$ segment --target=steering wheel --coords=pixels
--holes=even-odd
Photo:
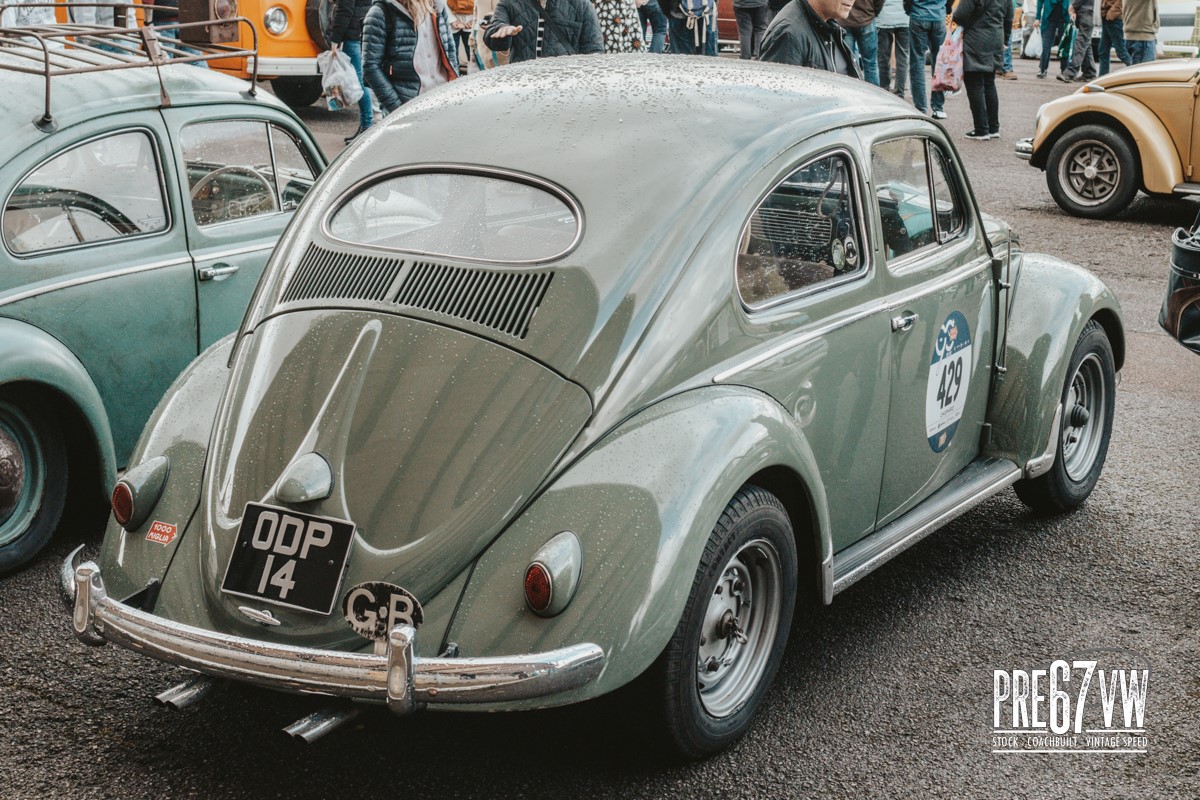
[[[221,198],[227,202],[245,204],[244,198],[262,194],[262,198],[257,207],[234,216],[246,216],[253,213],[258,213],[278,211],[279,207],[272,181],[252,167],[239,165],[227,165],[217,168],[202,178],[191,188],[190,197],[193,202],[197,200],[213,200],[211,196],[206,198],[204,194],[214,188],[214,184],[218,179],[228,175],[235,175],[248,178],[261,184],[262,191],[236,197]]]

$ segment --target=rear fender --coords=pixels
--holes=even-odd
[[[100,559],[107,590],[112,597],[125,598],[141,590],[153,581],[161,581],[198,503],[212,425],[229,373],[227,364],[234,337],[230,334],[212,345],[195,359],[167,390],[147,423],[130,459],[131,468],[157,456],[167,456],[170,468],[160,499],[139,528],[126,531],[110,516]],[[157,525],[155,539],[147,539],[150,528]]]
[[[783,408],[766,396],[740,387],[704,387],[665,400],[622,424],[565,471],[479,558],[447,635],[467,657],[544,651],[579,642],[599,643],[608,656],[603,674],[589,685],[562,695],[501,706],[510,709],[574,702],[611,691],[638,676],[657,658],[673,634],[681,616],[706,542],[727,503],[755,474],[772,467],[789,469],[807,489],[812,531],[819,531],[814,559],[803,559],[806,532],[797,531],[803,563],[829,562],[831,551],[824,494],[812,452]],[[528,610],[524,601],[523,575],[536,551],[564,529],[575,532],[583,548],[582,577],[575,598],[558,617],[540,618]]]
[[[999,376],[988,414],[992,432],[985,454],[1010,460],[1024,466],[1047,452],[1071,354],[1085,324],[1094,317],[1104,327],[1113,348],[1117,370],[1122,367],[1125,354],[1125,337],[1120,306],[1110,289],[1095,275],[1073,264],[1042,254],[1026,254],[1018,257],[1004,362],[1007,371]]]
[[[108,492],[114,484],[117,465],[109,419],[101,397],[87,370],[74,354],[57,339],[39,328],[18,320],[0,318],[0,379],[6,384],[22,383],[26,386],[41,387],[51,390],[73,406],[86,426],[100,474],[96,487],[97,494]]]

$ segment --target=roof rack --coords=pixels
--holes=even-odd
[[[9,71],[43,76],[45,81],[44,113],[33,124],[43,132],[52,132],[57,126],[51,114],[51,95],[52,77],[125,69],[154,67],[158,79],[162,105],[167,108],[171,103],[161,72],[162,65],[201,62],[245,56],[253,63],[249,94],[254,96],[257,79],[257,31],[249,19],[240,16],[178,23],[137,24],[137,13],[161,8],[166,12],[176,13],[175,7],[155,6],[150,3],[110,2],[40,2],[15,4],[0,2],[0,22],[8,10],[36,8],[65,9],[70,20],[82,9],[112,9],[114,25],[72,22],[0,28],[0,53],[17,56],[17,60],[0,59],[0,72]],[[253,47],[247,50],[235,44],[221,44],[196,41],[196,30],[189,36],[185,30],[243,24],[250,30]]]

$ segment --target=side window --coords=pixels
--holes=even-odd
[[[314,181],[314,173],[295,139],[281,128],[263,121],[243,120],[223,120],[190,124],[183,129],[182,146],[192,210],[198,225],[204,226],[293,209]]]
[[[169,224],[157,151],[152,137],[145,131],[127,131],[86,142],[62,153],[38,167],[21,182],[5,204],[2,223],[3,240],[12,253],[22,254],[100,242],[164,231]]]
[[[872,171],[883,230],[886,255],[889,262],[925,247],[950,241],[965,229],[963,206],[955,175],[942,149],[919,136],[878,143],[872,150]]]
[[[737,260],[737,282],[742,301],[753,308],[775,298],[811,288],[840,276],[854,274],[865,270],[851,163],[846,155],[834,154],[812,161],[796,170],[772,190],[750,217],[742,233]]]

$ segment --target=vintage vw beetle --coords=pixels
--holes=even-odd
[[[101,507],[153,409],[173,379],[206,347],[236,329],[273,246],[326,160],[300,119],[266,92],[250,93],[251,84],[187,64],[168,64],[174,54],[201,62],[225,54],[218,48],[162,44],[148,60],[142,48],[161,42],[153,30],[76,24],[0,28],[0,238],[0,573],[17,567],[34,557],[52,536],[68,504]],[[94,3],[71,8],[95,13]]]
[[[698,757],[743,734],[781,659],[798,593],[825,601],[933,529],[1011,484],[1037,509],[1073,509],[1093,490],[1106,454],[1124,338],[1118,302],[1089,272],[1050,257],[1023,254],[1007,225],[981,215],[946,134],[903,103],[863,83],[796,68],[677,57],[593,56],[533,63],[477,75],[416,99],[367,134],[321,178],[277,249],[237,336],[213,346],[177,381],[148,426],[121,486],[98,563],[68,559],[63,572],[78,635],[90,643],[113,642],[196,671],[279,689],[377,701],[402,714],[417,707],[504,710],[565,704],[608,693],[644,675],[658,699],[637,713],[652,716],[678,751]],[[298,722],[301,734],[329,728],[341,711]],[[184,703],[208,684],[200,679],[166,694]]]

